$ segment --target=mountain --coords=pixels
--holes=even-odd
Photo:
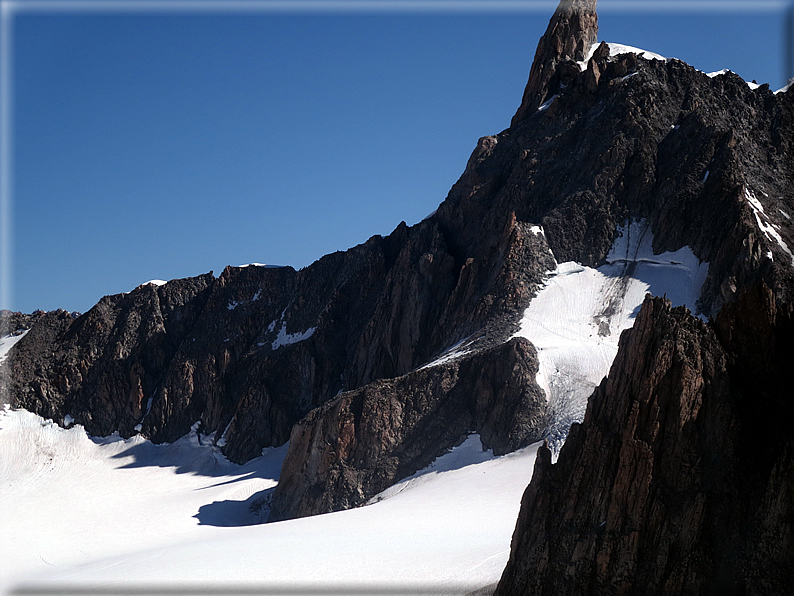
[[[4,316],[11,331],[27,332],[10,348],[1,372],[10,403],[67,425],[77,423],[94,435],[142,436],[170,443],[192,430],[211,436],[229,459],[242,464],[267,448],[289,444],[268,517],[276,521],[357,507],[478,433],[483,448],[504,455],[546,438],[524,499],[500,593],[545,592],[783,593],[792,576],[792,434],[786,424],[794,269],[792,94],[749,85],[729,71],[707,75],[684,63],[617,44],[597,43],[596,1],[561,2],[538,46],[524,95],[508,129],[479,141],[461,177],[435,213],[420,223],[325,257],[303,270],[249,266],[163,284],[147,283],[128,293],[107,297],[78,318],[64,311]]]

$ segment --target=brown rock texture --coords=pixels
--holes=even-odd
[[[1,370],[13,403],[60,422],[70,412],[96,434],[107,435],[116,430],[129,434],[146,405],[145,398],[155,391],[158,380],[191,327],[196,314],[202,307],[213,278],[209,275],[186,280],[175,280],[165,286],[145,285],[128,294],[104,297],[91,311],[77,318],[62,310],[39,315],[23,339],[16,346]]]
[[[583,424],[574,426],[554,465],[547,449],[540,449],[532,480],[523,497],[508,564],[495,594],[789,594],[794,581],[794,469],[792,465],[794,434],[791,429],[794,340],[794,311],[790,304],[777,304],[771,291],[762,284],[723,308],[713,328],[699,321],[682,308],[672,308],[664,298],[647,298],[633,328],[622,335],[618,354],[609,375],[591,397]]]
[[[541,224],[557,260],[600,266],[614,241],[617,227],[628,218],[642,217],[650,221],[656,252],[689,246],[700,260],[710,264],[698,309],[707,316],[716,315],[722,304],[733,301],[739,291],[762,280],[782,299],[790,300],[794,281],[792,258],[771,233],[763,233],[747,193],[762,204],[761,225],[774,227],[790,252],[794,249],[794,160],[789,159],[794,129],[794,93],[773,94],[766,85],[754,90],[732,72],[711,78],[680,61],[645,60],[631,53],[610,58],[598,51],[592,60],[600,73],[595,90],[573,62],[561,62],[557,68],[566,85],[546,110],[533,109],[501,134],[482,139],[464,172],[436,214],[453,250],[466,252],[494,228],[490,221],[495,213],[514,212],[518,221]]]
[[[517,124],[528,114],[535,110],[559,88],[560,79],[557,68],[560,63],[567,60],[582,61],[593,44],[597,42],[598,20],[596,9],[597,0],[563,0],[559,5],[538,45],[520,107],[512,120],[511,125]]]
[[[394,483],[428,465],[444,450],[459,445],[469,432],[479,432],[484,446],[497,453],[506,453],[541,439],[547,423],[546,397],[534,381],[538,368],[535,349],[525,339],[517,338],[470,357],[424,367],[398,378],[378,381],[344,394],[312,412],[293,427],[288,454],[272,502],[270,522],[359,506]]]

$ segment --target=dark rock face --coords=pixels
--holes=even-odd
[[[724,306],[713,329],[694,318],[683,308],[672,309],[663,298],[647,298],[633,328],[622,335],[619,352],[609,375],[591,397],[584,423],[574,426],[556,464],[552,464],[548,450],[540,449],[531,485],[526,490],[512,544],[511,557],[496,594],[789,594],[794,581],[794,438],[789,425],[794,408],[790,398],[794,349],[794,311],[790,304],[777,304],[772,292],[763,285],[745,293],[737,302]]]
[[[0,310],[0,337],[11,335],[18,335],[25,331],[29,330],[38,319],[46,315],[45,311],[37,311],[31,314],[28,314],[6,310]],[[71,313],[72,318],[79,316],[79,313]]]
[[[146,405],[145,397],[152,394],[159,380],[202,306],[213,278],[209,275],[187,280],[176,280],[164,286],[145,285],[128,294],[104,297],[91,311],[77,318],[62,310],[39,315],[25,336],[14,348],[2,372],[7,375],[9,392],[14,404],[59,421],[70,412],[78,422],[85,424],[92,433],[106,435],[118,429],[129,436]]]
[[[571,61],[560,63],[556,69],[566,84],[548,108],[530,110],[499,135],[482,139],[465,172],[436,213],[440,224],[462,252],[490,233],[489,214],[514,211],[518,220],[542,224],[557,261],[575,260],[592,266],[602,263],[614,239],[617,227],[628,217],[644,217],[651,223],[655,251],[676,250],[687,244],[700,260],[711,263],[699,309],[708,316],[715,315],[723,303],[734,300],[738,291],[763,279],[779,299],[788,299],[794,284],[792,263],[794,192],[791,151],[794,96],[790,92],[775,95],[764,86],[754,91],[732,72],[712,78],[677,60],[649,62],[632,54],[600,59],[597,51],[588,68],[599,68],[598,85],[588,86],[588,71],[583,72]],[[759,223],[779,234],[785,248],[770,231],[763,232]],[[761,205],[763,213],[753,207],[750,197]]]
[[[37,311],[31,314],[27,314],[5,310],[0,310],[0,340],[5,338],[17,341],[26,334],[35,323],[40,319],[49,316],[44,311]],[[0,406],[4,406],[11,403],[12,399],[7,384],[0,377]],[[5,356],[0,356],[0,375],[6,369]],[[8,346],[6,345],[3,351],[7,354]],[[75,312],[72,317],[79,316]],[[62,314],[66,314],[64,310]]]

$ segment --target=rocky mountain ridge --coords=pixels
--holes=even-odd
[[[656,253],[689,247],[709,267],[696,310],[704,317],[722,321],[747,292],[761,291],[784,313],[794,292],[792,135],[794,95],[750,87],[732,72],[710,77],[678,60],[647,59],[597,44],[596,1],[562,2],[540,42],[521,105],[507,130],[479,141],[461,177],[433,217],[323,258],[305,269],[245,267],[159,285],[143,285],[127,294],[106,297],[78,319],[64,312],[43,313],[22,322],[31,329],[11,350],[1,370],[11,403],[64,423],[71,418],[94,434],[141,432],[155,441],[173,441],[199,420],[231,460],[241,462],[291,440],[272,506],[272,521],[353,507],[424,466],[472,432],[479,432],[484,446],[502,454],[546,437],[555,413],[537,382],[538,358],[532,342],[514,337],[522,314],[558,263],[572,261],[593,267],[602,266],[624,223],[638,217],[649,223]],[[628,334],[610,378],[623,373],[626,385],[652,385],[671,363],[654,361],[654,342],[677,346],[696,364],[682,364],[698,391],[711,360],[728,363],[740,358],[738,344],[722,338],[749,333],[736,317],[723,325],[719,342],[698,320],[650,300],[638,316],[638,331]],[[559,565],[537,580],[527,580],[525,545],[544,544],[544,528],[532,521],[582,513],[550,512],[528,498],[501,591],[528,585],[562,587],[551,580]],[[566,483],[582,464],[598,470],[597,449],[568,463],[573,447],[565,447],[556,468],[541,457],[529,495]],[[646,571],[631,565],[638,552],[632,542],[614,557],[614,575],[597,585],[635,586]],[[593,542],[575,553],[574,575],[592,573]],[[597,390],[590,404],[615,398],[610,379]],[[625,495],[613,506],[620,520],[632,510]],[[542,548],[558,550],[571,559],[567,543]],[[732,386],[732,373],[722,371],[720,384]],[[576,429],[566,445],[579,445],[581,431]],[[574,581],[584,591],[595,589],[582,578]],[[649,523],[638,508],[633,524]],[[609,419],[604,424],[625,425],[625,419]],[[635,577],[618,585],[614,577]],[[681,399],[668,388],[666,399]],[[558,507],[575,506],[561,498]]]
[[[407,373],[432,359],[445,348],[468,338],[468,345],[485,347],[503,342],[516,328],[504,315],[516,312],[551,263],[545,242],[508,216],[499,235],[488,240],[483,267],[471,257],[458,266],[435,222],[430,219],[410,228],[403,225],[386,238],[376,237],[346,252],[330,255],[300,272],[291,268],[229,267],[216,279],[211,274],[157,285],[147,283],[126,294],[104,297],[93,309],[76,319],[64,312],[40,313],[4,368],[12,403],[62,422],[68,414],[94,434],[103,435],[119,430],[123,437],[140,431],[156,441],[173,441],[201,419],[203,433],[215,432],[229,458],[241,462],[258,455],[264,447],[284,444],[295,421],[343,390]]]

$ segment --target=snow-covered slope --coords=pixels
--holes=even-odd
[[[484,451],[476,435],[429,467],[378,496],[371,505],[354,510],[279,523],[244,526],[260,519],[248,510],[266,501],[267,489],[274,486],[285,448],[275,449],[241,467],[228,462],[195,431],[172,445],[154,445],[142,439],[90,439],[79,425],[66,430],[25,411],[0,412],[0,485],[2,589],[37,586],[47,590],[113,585],[154,590],[159,586],[218,586],[219,593],[243,587],[307,589],[336,585],[345,588],[427,588],[439,593],[460,594],[496,582],[505,566],[522,493],[531,478],[536,445],[498,459]]]
[[[88,437],[80,425],[66,430],[33,414],[20,410],[0,412],[0,517],[0,554],[4,586],[15,577],[36,577],[43,572],[67,568],[100,558],[149,547],[194,539],[196,530],[209,537],[221,531],[216,526],[259,522],[259,517],[248,512],[247,500],[258,492],[275,486],[285,446],[243,466],[232,465],[214,448],[201,442],[201,436],[194,432],[173,444],[156,446],[138,436],[125,441],[116,436],[101,439]]]
[[[538,384],[543,388],[555,411],[554,425],[549,438],[554,452],[561,447],[571,423],[582,419],[589,396],[607,373],[616,355],[621,332],[633,325],[634,319],[646,294],[666,295],[675,306],[684,305],[694,312],[701,288],[708,272],[708,263],[701,263],[687,246],[677,251],[655,255],[652,248],[653,238],[647,222],[638,219],[621,228],[607,259],[607,264],[595,269],[572,262],[559,264],[525,312],[518,335],[529,339],[538,350],[539,361]]]

